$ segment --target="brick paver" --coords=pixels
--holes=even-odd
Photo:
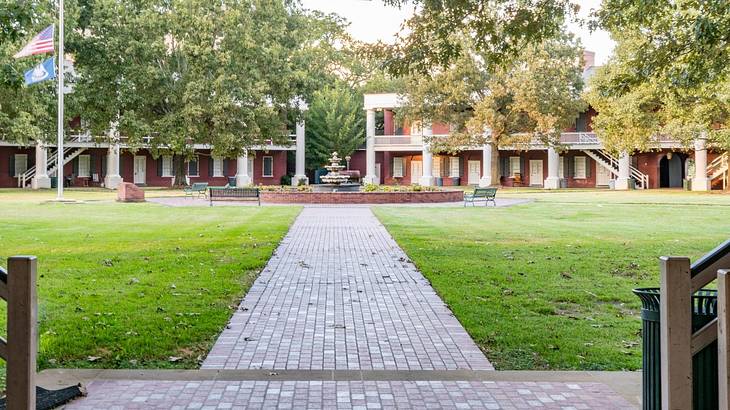
[[[493,369],[491,365],[423,276],[415,267],[368,208],[305,208],[259,277],[255,282],[203,364],[204,369],[376,369],[399,370]]]
[[[459,409],[522,409],[529,408],[552,409],[632,409],[631,405],[602,384],[594,383],[546,383],[463,381],[280,381],[201,381],[190,382],[169,381],[102,381],[91,383],[88,387],[89,397],[69,404],[66,408],[75,410],[118,409],[220,409],[243,408],[252,409],[269,408],[292,409],[376,409],[387,408],[410,409],[436,408]]]

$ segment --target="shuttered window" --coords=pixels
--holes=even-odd
[[[213,177],[223,177],[223,159],[221,158],[213,158]]]
[[[450,177],[460,177],[460,158],[458,157],[451,157],[450,160]]]
[[[263,159],[263,177],[273,177],[273,157],[271,156],[265,156],[261,159]]]
[[[173,175],[173,161],[172,156],[167,155],[162,157],[162,169],[161,176],[164,177],[172,177]]]
[[[586,169],[586,157],[582,156],[575,156],[574,159],[574,179],[585,179],[587,174]]]
[[[199,165],[198,158],[194,157],[188,161],[188,175],[191,176],[199,176]]]
[[[79,155],[78,160],[78,177],[90,177],[90,155]]]
[[[396,178],[402,178],[404,175],[404,162],[402,157],[394,157],[393,160],[393,177]]]
[[[521,174],[521,164],[520,157],[516,156],[513,156],[509,158],[510,171],[510,176],[515,178],[516,174]]]
[[[561,156],[560,156],[558,160],[559,169],[558,170],[558,177],[562,179],[565,178],[565,169],[564,162],[565,157]]]

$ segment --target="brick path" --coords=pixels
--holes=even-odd
[[[469,336],[368,208],[358,207],[338,208],[305,208],[260,276],[255,282],[204,362],[200,380],[154,377],[150,380],[127,380],[99,377],[87,383],[89,395],[68,405],[68,409],[144,409],[319,408],[369,409],[391,408],[558,409],[626,409],[634,407],[605,384],[589,382],[559,382],[491,381],[482,375],[497,373]],[[289,371],[300,372],[302,380],[261,380],[239,379],[213,380],[205,379],[214,368],[221,372],[246,372],[265,370],[270,377]],[[357,370],[374,379],[318,380],[315,373],[326,369]],[[481,379],[458,381],[444,375],[481,372]]]
[[[255,282],[203,364],[202,368],[249,369],[374,369],[401,370],[492,369],[491,365],[433,289],[368,208],[305,208],[260,276]]]

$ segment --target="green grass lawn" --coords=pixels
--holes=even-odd
[[[631,292],[632,287],[658,286],[658,257],[662,255],[690,256],[695,259],[730,237],[730,196],[713,194],[703,195],[656,191],[643,192],[575,191],[547,193],[526,190],[501,192],[502,196],[534,198],[534,203],[506,208],[375,208],[376,214],[432,284],[467,330],[499,369],[570,369],[603,370],[638,369],[641,365],[639,301]]]
[[[44,203],[53,193],[33,193],[8,190],[0,192],[0,265],[5,265],[5,257],[18,254],[37,255],[39,265],[38,285],[40,336],[39,367],[160,368],[196,368],[226,324],[234,309],[272,253],[299,211],[297,207],[206,207],[174,208],[151,204],[121,204],[110,201],[75,204]],[[66,197],[97,200],[112,199],[110,193],[93,191],[70,191]],[[0,320],[5,321],[3,304]]]

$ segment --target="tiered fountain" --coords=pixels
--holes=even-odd
[[[360,190],[360,184],[349,182],[350,176],[341,172],[346,167],[340,164],[342,161],[337,152],[333,152],[330,158],[330,164],[324,167],[329,173],[319,178],[325,183],[312,186],[314,191],[315,192],[356,192]]]

